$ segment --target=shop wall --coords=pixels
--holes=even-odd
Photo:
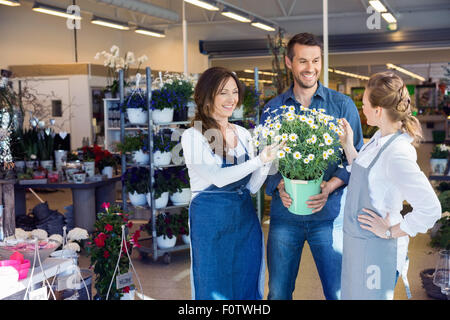
[[[67,28],[65,19],[44,14],[33,12],[30,4],[25,3],[20,7],[14,7],[0,6],[0,37],[2,41],[2,48],[0,52],[0,68],[7,68],[11,65],[50,64],[66,64],[75,62],[74,46],[74,31]],[[182,27],[175,27],[166,31],[166,38],[154,38],[137,34],[131,31],[121,31],[90,24],[90,15],[82,15],[81,29],[77,31],[78,62],[101,64],[102,60],[94,60],[95,53],[103,50],[108,51],[113,44],[119,46],[122,56],[128,51],[132,51],[138,56],[145,54],[150,58],[145,64],[153,69],[180,72],[184,70],[182,31]],[[208,66],[208,57],[199,53],[197,31],[193,28],[188,30],[188,71],[194,73],[203,72]]]

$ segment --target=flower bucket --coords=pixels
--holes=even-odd
[[[149,163],[149,158],[150,158],[149,154],[142,151],[142,149],[141,149],[137,151],[133,151],[132,154],[133,161],[137,164],[139,164],[144,165]]]
[[[434,175],[444,175],[445,170],[447,166],[447,159],[443,159],[431,158],[430,160],[431,174]]]
[[[139,194],[135,191],[132,193],[128,192],[128,194],[130,201],[133,206],[145,206],[147,203],[146,194]]]
[[[186,244],[190,244],[190,236],[188,235],[183,234],[182,237],[183,242]]]
[[[41,160],[40,163],[41,166],[48,171],[52,171],[53,167],[53,160]]]
[[[171,195],[170,194],[170,199],[173,203],[175,205],[184,205],[189,204],[189,203],[191,199],[191,189],[189,188],[182,188],[182,192],[177,192]]]
[[[55,150],[54,152],[55,160],[56,171],[61,171],[63,166],[67,160],[67,151],[65,150]]]
[[[78,184],[82,184],[85,183],[86,177],[86,173],[73,173],[73,179],[74,183]]]
[[[111,166],[107,166],[102,169],[101,174],[107,176],[107,178],[111,179],[113,175],[113,167]]]
[[[286,192],[289,194],[292,200],[292,204],[288,209],[291,213],[299,215],[308,215],[312,214],[312,208],[308,208],[306,201],[308,201],[310,196],[320,194],[321,190],[320,185],[323,180],[323,174],[319,179],[307,181],[308,180],[293,180],[283,177],[284,179]]]
[[[95,163],[94,161],[91,161],[87,162],[83,162],[83,166],[87,177],[93,177],[95,174]]]
[[[165,166],[170,164],[171,162],[172,156],[171,152],[162,152],[159,150],[155,152],[154,151],[153,158],[155,167],[156,166]]]
[[[158,209],[164,208],[167,206],[169,199],[169,192],[163,192],[159,198],[155,199],[155,208]],[[150,193],[147,193],[146,195],[147,203],[151,208],[151,204]]]
[[[174,247],[176,243],[176,239],[177,239],[175,235],[172,235],[172,238],[169,238],[164,235],[163,235],[156,237],[157,242],[157,246],[161,249],[166,249]]]
[[[143,125],[144,125],[148,123],[148,111],[146,111],[141,108],[129,108],[125,111],[127,111],[128,119],[130,123],[130,124]]]
[[[161,110],[156,109],[152,111],[152,120],[153,120],[155,124],[166,123],[172,122],[173,121],[174,109],[172,108],[163,108],[165,109]]]

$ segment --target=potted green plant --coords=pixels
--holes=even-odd
[[[122,111],[126,112],[130,124],[140,125],[144,125],[148,123],[148,110],[145,97],[145,93],[142,89],[138,88],[130,93],[125,97],[124,102],[121,109]]]
[[[301,215],[311,215],[313,210],[305,204],[309,197],[321,193],[320,185],[323,179],[324,172],[329,165],[340,160],[339,155],[341,151],[338,135],[340,131],[339,127],[334,118],[324,113],[325,109],[309,109],[302,106],[298,115],[294,106],[289,106],[282,105],[278,113],[269,115],[266,119],[264,125],[260,125],[255,129],[252,141],[257,147],[275,142],[286,141],[285,146],[278,151],[279,171],[283,177],[286,189],[292,200],[289,212]]]
[[[245,88],[243,100],[242,105],[243,113],[243,117],[252,117],[256,116],[256,113],[258,109],[259,103],[259,92],[254,89],[254,87],[246,86]]]
[[[169,169],[163,169],[161,170],[155,170],[154,175],[153,191],[154,195],[155,203],[155,208],[160,209],[166,207],[168,203],[169,197],[169,193],[175,191],[173,183],[170,182],[172,177]],[[149,191],[146,195],[148,204],[151,208],[151,200]]]
[[[53,162],[52,158],[54,150],[54,135],[48,127],[44,130],[40,130],[38,133],[38,138],[37,142],[38,150],[38,156],[42,167],[48,171],[52,171],[53,167]]]
[[[131,167],[126,170],[121,177],[122,185],[128,193],[129,198],[133,206],[144,206],[147,202],[146,195],[150,189],[148,187],[150,174],[148,169],[144,167]]]
[[[32,129],[24,130],[23,137],[24,149],[25,155],[25,159],[26,167],[29,168],[34,169],[36,163],[38,152],[38,132],[36,128],[30,128]]]
[[[148,164],[149,160],[148,147],[148,135],[141,132],[136,133],[138,134],[132,135],[125,135],[123,143],[117,143],[117,150],[123,154],[128,153],[132,153],[132,158],[135,163],[144,165]]]
[[[447,167],[449,151],[449,147],[444,144],[439,144],[435,146],[434,147],[431,153],[430,164],[431,169],[431,173],[434,175],[443,175]]]
[[[178,96],[176,92],[173,88],[162,87],[164,88],[152,90],[151,108],[152,110],[152,119],[155,124],[168,123],[173,121],[174,112],[174,108],[180,104]]]
[[[170,192],[170,199],[174,205],[185,205],[189,204],[192,195],[191,192],[188,171],[186,167],[174,167],[170,168],[172,189]]]
[[[165,249],[170,248],[175,246],[178,233],[178,221],[175,215],[165,212],[166,213],[161,213],[157,215],[156,220],[157,244],[160,249]]]
[[[178,229],[179,233],[181,236],[184,243],[188,244],[190,243],[189,230],[189,213],[187,209],[183,207],[181,211],[178,215]]]
[[[112,154],[107,150],[101,150],[96,156],[96,165],[99,169],[102,175],[106,175],[108,178],[112,178],[114,168],[116,167],[117,163],[113,154]]]
[[[119,260],[118,271],[116,275],[128,272],[130,262],[124,247],[121,252],[122,226],[125,226],[125,242],[123,243],[127,248],[131,256],[132,245],[138,247],[139,230],[132,234],[129,234],[128,229],[131,225],[128,218],[129,214],[125,212],[118,206],[113,206],[108,203],[104,203],[102,207],[106,210],[97,214],[97,219],[94,225],[94,230],[87,244],[86,248],[87,252],[90,257],[90,265],[94,268],[94,272],[96,276],[95,287],[97,292],[95,300],[106,300],[107,296],[109,300],[119,300],[127,290],[126,288],[118,289],[113,275],[115,270],[117,261]],[[107,292],[110,287],[110,293]]]
[[[165,75],[166,79],[163,88],[167,88],[170,92],[174,92],[178,99],[173,99],[173,104],[172,104],[174,108],[173,121],[186,121],[188,117],[188,103],[191,99],[192,95],[194,92],[194,87],[193,82],[182,75],[175,74],[169,75]]]
[[[153,140],[154,144],[153,153],[153,159],[155,166],[165,166],[171,164],[172,155],[171,151],[178,143],[178,141],[171,141],[171,135],[166,134],[162,133],[158,133],[160,134],[155,135]]]

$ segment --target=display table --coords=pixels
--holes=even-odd
[[[33,286],[42,282],[43,281],[63,272],[74,264],[72,259],[47,258],[42,264],[44,272],[38,263],[35,268],[32,279],[30,279],[31,271],[31,267],[30,267],[27,278],[17,282],[16,286],[7,288],[0,288],[0,299],[5,300],[23,300],[26,290],[26,289],[29,284],[30,280],[32,281],[29,291],[34,288]]]
[[[15,212],[17,216],[26,213],[26,188],[38,189],[40,188],[63,189],[71,189],[72,193],[74,218],[75,222],[75,226],[85,229],[89,232],[93,231],[95,220],[96,222],[96,213],[101,211],[101,207],[104,202],[114,203],[116,199],[115,186],[116,182],[120,181],[120,176],[116,176],[112,178],[96,182],[87,182],[82,184],[78,184],[66,182],[57,183],[35,184],[19,184],[17,182],[14,186],[15,192]]]

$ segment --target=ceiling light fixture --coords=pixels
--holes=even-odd
[[[414,73],[405,69],[390,63],[387,63],[386,65],[389,69],[393,69],[400,72],[410,76],[411,77],[417,79],[421,81],[425,81],[425,78]]]
[[[136,27],[138,28],[134,31],[137,33],[145,35],[150,36],[161,38],[164,38],[165,36],[164,32],[150,29],[140,27]]]
[[[274,31],[277,30],[273,27],[267,24],[261,23],[263,22],[255,21],[251,23],[252,26],[268,31]]]
[[[104,26],[121,30],[128,30],[131,28],[125,23],[116,21],[109,19],[101,18],[94,16],[92,17],[91,23],[98,25]]]
[[[250,78],[239,78],[239,80],[246,82],[255,82],[255,80]],[[258,79],[258,82],[263,83],[272,83],[274,82],[270,80],[266,80]]]
[[[61,8],[48,5],[40,4],[42,3],[35,2],[33,6],[32,10],[38,12],[52,15],[61,17],[74,19],[78,20],[82,20],[81,16],[77,15],[69,14],[66,10]]]
[[[258,74],[265,75],[274,76],[278,75],[275,73],[262,71],[258,71]],[[244,72],[249,73],[254,73],[254,70],[249,69],[245,69]]]
[[[207,10],[214,11],[218,11],[219,9],[218,7],[212,4],[207,1],[195,0],[184,0],[184,1],[197,6],[203,8]]]
[[[252,21],[242,14],[236,12],[226,8],[220,13],[223,15],[229,18],[236,20],[240,22],[247,23],[248,23]]]
[[[382,17],[390,24],[395,23],[397,22],[396,18],[390,13],[389,12],[385,13],[382,13]]]
[[[380,0],[370,0],[369,2],[370,6],[371,6],[378,12],[383,13],[381,12],[385,12],[389,11],[387,9]]]
[[[328,71],[330,72],[334,72],[334,73],[350,77],[357,78],[363,80],[369,80],[369,77],[352,73],[348,72],[346,72],[339,70],[331,68],[329,68]]]
[[[0,4],[1,4],[9,6],[19,6],[21,5],[19,1],[17,0],[0,0]]]

